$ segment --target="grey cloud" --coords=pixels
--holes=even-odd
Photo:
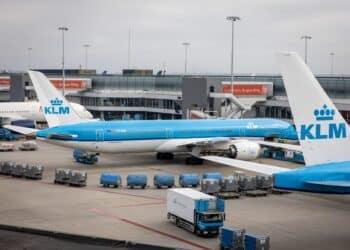
[[[194,73],[228,73],[230,58],[230,23],[225,20],[226,15],[238,15],[243,19],[236,24],[235,50],[236,72],[249,73],[277,73],[278,69],[274,62],[274,52],[281,50],[295,50],[303,55],[303,43],[299,37],[303,34],[309,34],[314,37],[310,42],[310,50],[309,59],[312,70],[316,73],[329,73],[330,55],[331,50],[336,53],[335,67],[337,73],[350,74],[347,62],[350,58],[348,29],[350,4],[345,0],[330,1],[310,0],[306,1],[280,0],[231,1],[223,0],[107,0],[100,1],[94,0],[57,1],[51,0],[1,0],[0,5],[1,12],[0,19],[0,69],[25,69],[27,65],[27,48],[32,46],[32,66],[39,68],[60,68],[61,52],[61,37],[57,27],[66,24],[70,29],[66,35],[67,67],[76,67],[84,63],[84,51],[82,46],[85,42],[91,44],[89,51],[89,64],[91,68],[96,68],[100,71],[106,69],[110,72],[120,72],[127,64],[128,29],[132,28],[132,66],[139,68],[152,68],[156,70],[166,65],[168,72],[182,72],[184,59],[183,41],[189,41],[193,44],[189,47],[189,70]]]

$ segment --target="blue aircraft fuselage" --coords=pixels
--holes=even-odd
[[[297,140],[297,134],[293,126],[289,123],[280,120],[272,119],[217,119],[213,120],[159,120],[137,121],[104,121],[88,122],[71,125],[64,125],[46,129],[37,132],[37,137],[48,139],[53,135],[62,135],[63,140],[82,141],[86,142],[91,141],[119,141],[142,140],[173,139],[196,138],[231,137],[248,137],[265,138],[271,136],[286,139]]]

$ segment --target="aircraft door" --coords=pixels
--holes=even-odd
[[[169,138],[173,138],[173,130],[168,128],[166,128],[166,137]]]
[[[240,137],[245,137],[246,135],[246,128],[240,128]]]
[[[104,133],[103,129],[97,129],[96,132],[96,141],[104,141]]]

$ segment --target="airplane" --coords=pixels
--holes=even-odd
[[[14,121],[23,120],[30,120],[41,123],[46,122],[45,116],[44,116],[42,108],[39,102],[35,101],[31,101],[27,102],[0,102],[0,124],[8,124]],[[81,105],[76,103],[70,102],[72,108],[78,115],[82,119],[88,120],[93,119],[92,115],[85,107]]]
[[[202,159],[219,163],[238,168],[272,176],[275,188],[282,189],[322,193],[339,194],[350,194],[350,151],[349,126],[341,115],[307,66],[297,53],[293,52],[280,53],[278,57],[282,70],[282,75],[289,102],[293,116],[306,165],[304,167],[293,170],[254,162],[248,162],[216,156],[203,156]]]
[[[76,114],[64,97],[52,86],[47,78],[41,72],[28,71],[39,100],[44,108],[44,114],[50,128],[35,132],[37,138],[55,144],[67,147],[76,148],[99,153],[126,153],[157,152],[157,159],[164,160],[173,159],[175,152],[186,153],[191,156],[186,159],[193,163],[199,164],[204,161],[197,157],[203,153],[227,153],[230,157],[242,160],[253,160],[258,158],[262,147],[274,147],[292,150],[299,150],[301,146],[297,145],[264,141],[265,138],[275,137],[285,139],[296,140],[297,136],[294,126],[284,121],[273,119],[231,119],[197,120],[115,121],[101,121],[83,122]],[[17,130],[14,126],[9,125],[8,129]],[[33,132],[27,130],[22,133]]]

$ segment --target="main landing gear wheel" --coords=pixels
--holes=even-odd
[[[172,153],[162,153],[158,152],[156,156],[157,159],[160,160],[173,160],[174,158],[174,154]]]

